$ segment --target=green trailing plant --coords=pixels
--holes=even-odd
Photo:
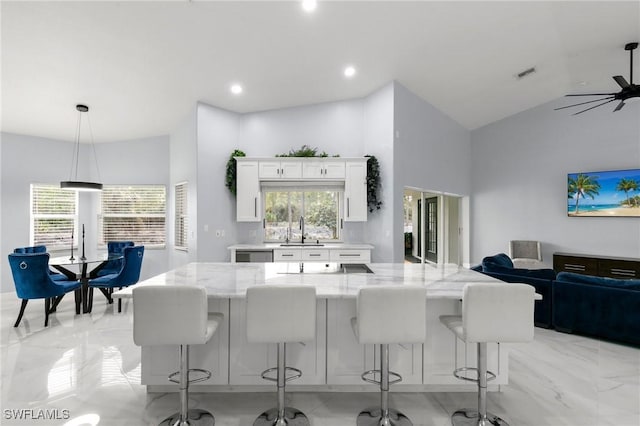
[[[380,182],[380,168],[379,163],[376,157],[372,155],[364,155],[368,158],[367,163],[367,176],[366,180],[367,184],[367,204],[370,212],[380,209],[382,204],[378,197]]]
[[[317,152],[318,148],[313,148],[307,145],[303,145],[300,149],[296,150],[292,149],[287,153],[282,154],[278,154],[274,157],[320,157],[324,158],[325,157],[329,157],[329,154],[324,151],[320,153]],[[331,157],[339,157],[339,155],[334,155]]]
[[[235,197],[237,188],[237,182],[236,178],[237,172],[237,160],[233,157],[245,157],[246,155],[243,151],[236,149],[231,154],[226,166],[226,170],[225,183],[226,186]]]

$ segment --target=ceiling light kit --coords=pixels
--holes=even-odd
[[[317,7],[317,0],[302,0],[302,8],[307,12],[314,12]]]
[[[635,98],[640,98],[640,85],[634,84],[633,81],[633,52],[638,46],[638,42],[630,42],[625,45],[624,49],[629,51],[630,61],[629,83],[622,75],[617,75],[612,77],[621,88],[620,92],[606,93],[572,94],[565,95],[569,97],[580,96],[605,96],[602,98],[557,108],[554,110],[559,110],[601,101],[605,101],[573,114],[576,115],[615,101],[620,101],[613,111],[614,112],[618,111],[624,107],[626,101]]]
[[[356,73],[356,69],[352,66],[348,66],[344,69],[344,73],[345,77],[349,78],[353,77]]]
[[[233,84],[232,86],[231,84],[230,90],[233,94],[238,95],[242,93],[243,91],[243,89],[241,85],[239,84]]]
[[[93,135],[91,130],[91,126],[88,115],[89,107],[85,105],[79,104],[75,106],[78,113],[78,117],[75,143],[72,158],[72,163],[69,181],[60,181],[60,188],[64,189],[80,191],[101,191],[103,187],[102,183],[83,181],[78,181],[78,173],[80,145],[80,136],[82,120],[82,115],[86,112],[91,142],[91,146],[94,158],[96,170],[98,178],[100,177],[95,148],[93,141]]]

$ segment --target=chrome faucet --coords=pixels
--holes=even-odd
[[[301,243],[305,244],[304,243],[305,238],[304,225],[304,220],[303,216],[300,216],[299,225],[300,225],[301,235]]]

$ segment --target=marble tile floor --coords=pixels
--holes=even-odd
[[[30,301],[20,327],[12,328],[20,305],[13,293],[1,293],[0,300],[1,425],[56,425],[67,426],[90,425],[155,425],[178,408],[178,394],[148,394],[140,383],[140,349],[133,344],[131,302],[123,303],[123,313],[119,314],[98,295],[91,314],[74,316],[73,297],[65,298],[54,315],[50,315],[50,327],[44,328],[43,301]],[[510,361],[510,384],[489,395],[489,409],[516,426],[640,426],[640,349],[537,328],[535,342],[512,346]],[[354,425],[357,413],[363,408],[376,405],[380,399],[377,393],[309,393],[288,393],[288,403],[304,411],[310,419],[312,426],[331,426]],[[391,393],[391,404],[407,414],[416,426],[450,426],[449,415],[457,409],[476,406],[476,393]],[[214,412],[217,426],[251,426],[256,415],[275,404],[275,393],[192,393],[190,397],[191,408],[200,407]],[[54,419],[15,419],[18,415],[53,416]]]

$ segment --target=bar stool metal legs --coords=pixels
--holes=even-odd
[[[389,344],[380,344],[380,370],[371,370],[361,374],[364,381],[380,385],[381,394],[380,407],[369,408],[360,412],[357,418],[357,426],[413,426],[412,422],[402,413],[397,410],[390,408],[388,403],[389,385],[398,382],[403,379],[396,373],[389,371]],[[379,382],[366,376],[374,373],[379,372],[381,377]],[[390,374],[397,378],[390,381],[389,376]]]
[[[211,372],[200,369],[193,369],[189,370],[189,345],[180,345],[180,371],[169,376],[169,380],[175,383],[179,383],[180,389],[180,411],[170,416],[160,423],[160,426],[215,426],[215,421],[214,417],[210,412],[200,409],[188,409],[188,388],[190,383],[206,380],[211,377]],[[190,371],[205,373],[204,377],[199,378],[189,381],[189,375]],[[179,380],[175,380],[174,377],[179,375]]]
[[[477,343],[477,357],[478,363],[476,380],[465,378],[457,375],[455,376],[466,380],[477,381],[478,387],[478,407],[476,410],[466,409],[456,411],[451,417],[453,426],[509,426],[507,422],[500,418],[488,412],[486,407],[487,397],[487,381],[496,377],[492,373],[487,371],[487,342]],[[486,375],[490,376],[489,380]],[[473,370],[468,368],[465,370]]]
[[[277,385],[277,407],[272,408],[262,413],[253,423],[254,426],[309,426],[310,424],[306,415],[296,408],[289,407],[285,407],[285,388],[286,382],[302,376],[300,370],[286,366],[286,344],[281,342],[277,344],[277,367],[266,370],[262,373],[262,378],[271,381],[276,381]],[[267,374],[276,370],[276,378],[268,377]],[[294,375],[287,377],[286,374],[287,370],[295,372]]]

